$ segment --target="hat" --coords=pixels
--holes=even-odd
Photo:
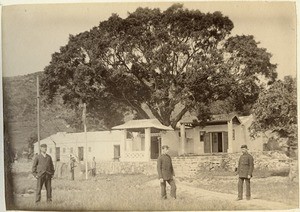
[[[164,145],[160,148],[165,149],[169,149],[169,146],[168,145]]]
[[[40,147],[47,147],[47,145],[45,144],[41,144]]]
[[[248,149],[247,145],[241,145],[241,149],[242,148]]]

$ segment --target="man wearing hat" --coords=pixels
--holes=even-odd
[[[174,169],[173,170],[172,160],[170,156],[168,154],[169,148],[167,145],[163,145],[162,148],[162,153],[157,160],[157,169],[160,182],[161,190],[161,198],[163,199],[167,199],[166,188],[166,181],[171,187],[171,193],[170,195],[172,199],[176,199],[176,185],[174,180],[175,176]]]
[[[41,198],[41,191],[43,184],[45,184],[47,195],[47,202],[51,202],[52,200],[52,195],[51,180],[54,174],[54,168],[51,156],[47,154],[46,155],[47,149],[47,145],[45,144],[41,144],[40,147],[41,153],[36,156],[34,160],[32,168],[32,172],[33,176],[37,179],[36,198],[36,203],[40,202]]]
[[[237,173],[239,177],[238,186],[238,196],[237,200],[242,200],[243,198],[243,186],[245,180],[246,186],[246,199],[249,200],[250,200],[251,196],[250,185],[250,179],[251,179],[254,166],[254,162],[253,158],[248,152],[248,150],[247,145],[242,145],[241,147],[242,155],[240,156],[237,171]]]

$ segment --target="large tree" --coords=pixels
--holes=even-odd
[[[269,84],[277,77],[276,70],[276,65],[270,63],[271,54],[264,49],[259,47],[253,36],[229,36],[234,24],[230,19],[218,12],[204,14],[198,10],[188,10],[178,3],[162,12],[158,9],[140,8],[123,19],[114,13],[108,20],[102,22],[96,27],[75,36],[70,35],[68,44],[52,55],[51,63],[45,68],[45,77],[42,82],[42,90],[50,102],[58,94],[62,96],[65,104],[75,109],[84,101],[87,105],[87,110],[94,117],[104,120],[104,124],[110,127],[121,122],[126,111],[132,111],[137,118],[148,118],[153,115],[163,124],[175,127],[177,123],[187,111],[191,111],[202,105],[209,105],[216,101],[230,101],[235,111],[243,111],[245,106],[253,104],[257,98],[262,85],[260,81],[262,75]]]
[[[297,147],[297,96],[296,79],[288,76],[283,80],[279,80],[274,83],[267,89],[260,93],[259,97],[257,101],[253,107],[253,113],[255,120],[250,127],[251,133],[254,137],[260,133],[267,133],[269,132],[279,139],[286,139],[288,147]]]

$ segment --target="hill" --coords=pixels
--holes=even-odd
[[[37,133],[37,100],[36,96],[37,94],[36,87],[37,81],[36,79],[39,74],[41,78],[44,73],[40,72],[35,73],[22,76],[10,77],[3,77],[3,109],[5,125],[8,131],[8,136],[13,148],[19,152],[27,148],[27,140],[33,135]],[[61,115],[62,114],[70,112],[59,103],[55,103],[52,105],[47,105],[41,102],[40,105],[40,135],[42,139],[60,131],[67,132],[76,131],[69,126]]]

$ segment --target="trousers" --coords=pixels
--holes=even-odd
[[[164,180],[164,181],[160,183],[161,187],[161,196],[164,200],[165,199],[167,198],[166,189],[166,182],[168,182],[168,183],[171,187],[171,189],[170,196],[174,198],[176,198],[176,185],[174,180],[172,179],[168,179],[170,180]]]
[[[37,180],[36,197],[36,202],[40,202],[41,198],[41,191],[44,184],[45,184],[46,191],[47,201],[52,201],[52,192],[51,179],[51,175],[44,173],[44,174],[40,176]]]
[[[243,185],[245,180],[246,188],[246,198],[249,199],[250,199],[251,195],[250,184],[250,179],[248,178],[241,178],[240,176],[238,183],[238,198],[241,199],[243,198]]]

